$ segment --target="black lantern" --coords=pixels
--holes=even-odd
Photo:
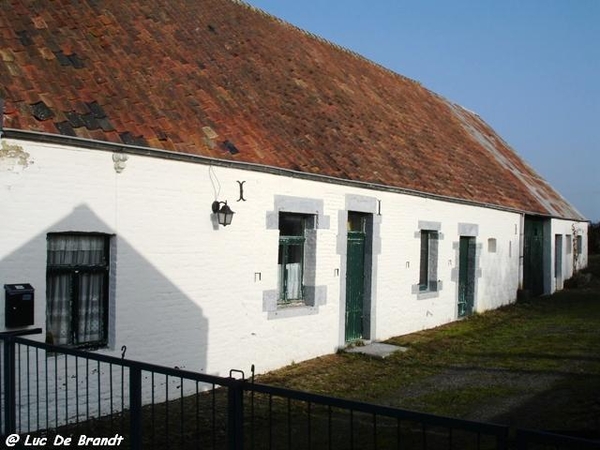
[[[212,210],[214,214],[217,214],[217,220],[220,225],[226,226],[231,224],[234,212],[229,207],[226,202],[214,201],[212,204]],[[223,205],[220,207],[221,203]]]

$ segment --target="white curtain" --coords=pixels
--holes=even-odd
[[[104,246],[105,240],[104,236],[98,235],[50,235],[48,242],[48,265],[53,267],[58,266],[104,266]]]
[[[298,299],[302,298],[301,286],[302,288],[302,267],[301,263],[291,263],[286,265],[287,277],[287,297],[289,300]]]
[[[102,273],[84,274],[79,275],[78,329],[77,343],[95,342],[100,341],[103,337],[103,309],[102,305],[103,293],[103,282],[104,276]]]
[[[50,235],[48,239],[47,311],[47,333],[49,342],[60,345],[85,343],[98,341],[103,338],[103,324],[104,272],[89,272],[87,268],[102,268],[106,267],[105,254],[105,240],[104,236],[86,235]],[[72,328],[74,308],[77,306],[76,329]],[[73,292],[76,280],[79,285],[78,292]]]
[[[49,343],[60,345],[68,344],[70,342],[71,332],[70,308],[71,274],[49,274],[47,280],[47,339]]]
[[[285,273],[283,264],[279,264],[279,285],[281,289],[285,289],[285,296],[280,295],[280,298],[288,300],[302,299],[302,263],[289,263],[285,265]],[[286,276],[286,284],[282,283],[283,276]]]

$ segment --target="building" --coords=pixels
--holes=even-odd
[[[0,326],[7,331],[39,326],[46,341],[118,355],[126,345],[128,358],[216,374],[255,364],[260,372],[332,352],[358,339],[379,340],[443,324],[515,301],[519,288],[536,295],[551,293],[587,261],[587,221],[504,142],[479,116],[429,91],[420,84],[235,0],[170,1],[158,7],[151,1],[109,2],[49,2],[41,6],[18,0],[0,11],[0,100],[3,104],[0,149],[0,198],[5,221],[0,238],[0,282],[6,286],[30,284],[35,290],[32,320],[0,310]],[[227,205],[235,213],[229,226],[219,225],[217,213]]]

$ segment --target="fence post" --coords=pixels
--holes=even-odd
[[[130,425],[130,450],[141,450],[142,446],[142,390],[141,369],[138,367],[130,366],[129,371],[129,379]]]
[[[228,450],[243,450],[244,444],[244,432],[243,427],[244,425],[243,396],[244,391],[243,386],[244,381],[240,380],[233,380],[232,384],[228,387]]]
[[[506,450],[508,447],[509,434],[510,430],[508,426],[503,428],[505,429],[504,430],[501,436],[498,437],[498,449],[501,450]]]
[[[3,369],[4,373],[4,433],[5,437],[16,432],[16,398],[15,365],[15,345],[14,338],[10,336],[4,337],[4,365]]]
[[[519,429],[516,430],[515,441],[515,448],[518,450],[527,450],[528,446],[528,443],[527,432],[523,430]]]

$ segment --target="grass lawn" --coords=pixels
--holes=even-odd
[[[600,433],[600,257],[590,257],[590,267],[585,271],[593,274],[592,281],[581,287],[564,290],[554,295],[532,299],[437,328],[391,339],[387,343],[409,347],[409,351],[395,354],[383,361],[358,354],[339,353],[294,365],[260,376],[258,382],[448,416],[507,424],[518,427],[568,432]]]

